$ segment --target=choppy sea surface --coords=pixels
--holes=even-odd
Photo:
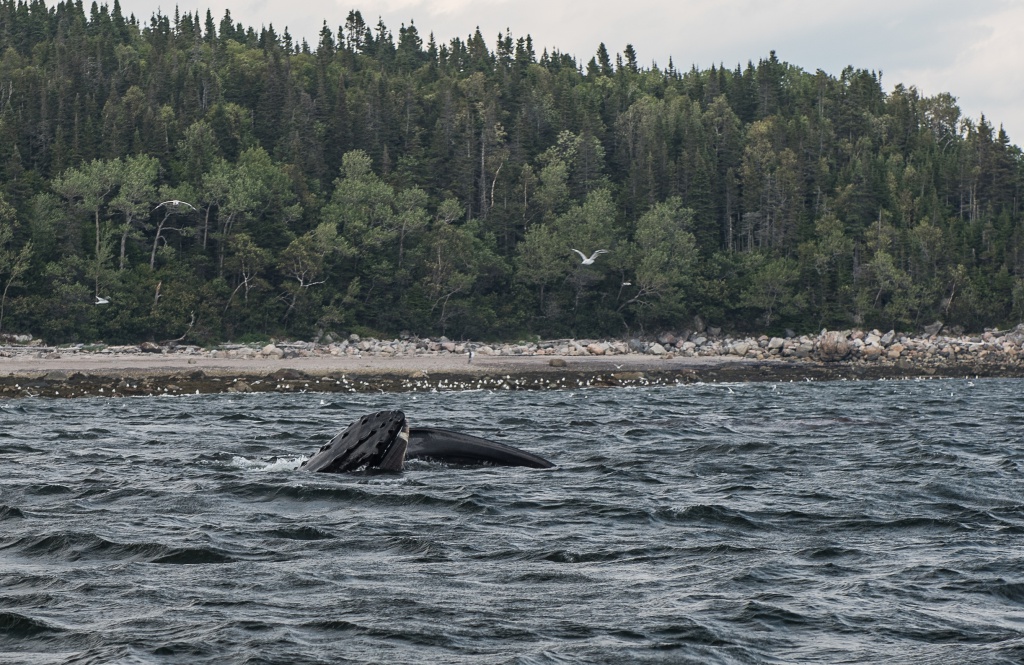
[[[0,402],[0,663],[1018,663],[1024,661],[1024,380],[955,380],[713,385],[533,392],[493,391],[354,395],[305,393],[64,400],[32,398]],[[556,461],[557,469],[463,468],[413,461],[403,473],[306,474],[294,468],[351,421],[367,412],[401,407],[413,425],[449,427],[515,445]]]

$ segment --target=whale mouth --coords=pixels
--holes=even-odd
[[[300,466],[300,470],[331,473],[343,473],[363,468],[390,471],[402,471],[409,440],[409,428],[403,411],[381,411],[363,417],[352,423]]]
[[[301,465],[298,470],[314,472],[341,473],[367,469],[397,472],[402,470],[407,459],[422,459],[463,466],[470,465],[515,466],[544,469],[555,467],[550,461],[514,447],[470,435],[437,428],[410,428],[403,411],[392,410],[373,413],[356,420]]]

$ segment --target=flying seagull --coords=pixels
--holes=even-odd
[[[101,297],[97,295],[95,304],[98,305],[102,305],[109,304],[109,300],[105,298]]]
[[[195,206],[187,202],[179,200],[170,200],[159,203],[154,210],[161,207],[168,206],[172,207],[177,208],[183,205],[194,210],[196,210]]]
[[[583,253],[576,249],[572,249],[572,251],[578,254],[582,260],[582,265],[590,265],[594,263],[597,257],[601,254],[608,253],[608,250],[600,249],[595,251],[589,258]]]

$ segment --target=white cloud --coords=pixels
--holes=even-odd
[[[957,96],[961,109],[969,116],[977,120],[983,112],[994,125],[1004,124],[1012,140],[1020,145],[1024,136],[1024,72],[1018,65],[1024,61],[1024,42],[1021,31],[1024,26],[1024,5],[1006,4],[997,13],[964,19],[964,30],[977,36],[955,51],[952,62],[948,66],[911,68],[903,74],[907,79],[914,82],[923,93],[930,94],[946,91]]]

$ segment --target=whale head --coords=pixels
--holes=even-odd
[[[352,423],[300,466],[300,470],[315,472],[342,473],[363,468],[390,471],[402,471],[409,440],[409,428],[405,415],[401,410],[378,412],[364,416]]]

